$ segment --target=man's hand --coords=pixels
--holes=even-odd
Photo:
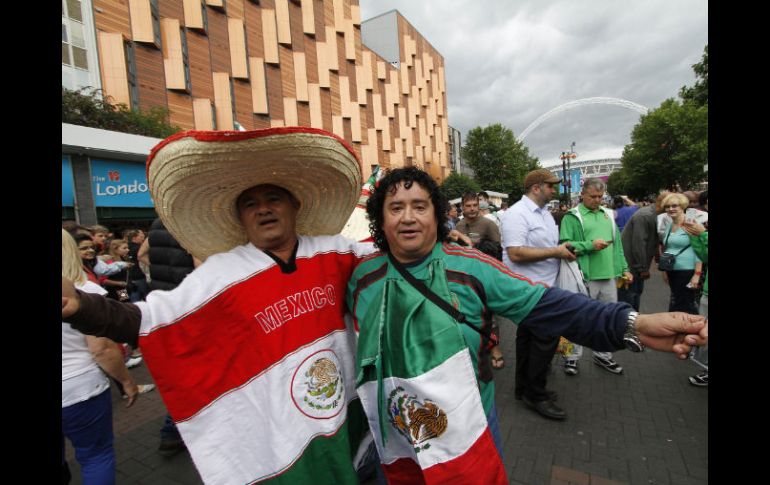
[[[573,246],[569,243],[565,242],[554,248],[555,250],[555,257],[559,259],[565,259],[569,261],[573,261],[576,259],[576,255],[570,251],[569,247]]]
[[[62,319],[65,319],[78,311],[80,306],[80,298],[76,291],[73,282],[62,276]]]
[[[603,249],[609,246],[609,244],[602,239],[597,239],[592,241],[592,242],[594,249],[598,251]]]
[[[690,235],[694,236],[698,236],[707,230],[705,226],[701,224],[694,220],[685,220],[681,225],[682,229]]]
[[[700,287],[700,274],[696,273],[694,273],[689,283],[691,288],[692,289],[696,289]]]
[[[648,271],[641,271],[640,274],[640,276],[642,280],[646,280],[650,278],[650,272]]]
[[[462,240],[468,247],[473,247],[472,241],[469,237],[459,231],[455,229],[455,230],[450,231],[448,237],[454,241]]]
[[[633,283],[633,274],[630,272],[624,272],[623,275],[629,284]]]
[[[641,341],[645,345],[656,350],[676,353],[678,358],[682,360],[687,359],[692,347],[705,345],[708,341],[708,324],[705,317],[698,315],[693,315],[682,312],[667,312],[669,313],[639,314],[636,320],[636,328]]]
[[[125,381],[121,383],[124,391],[127,396],[126,408],[131,407],[135,402],[139,394],[138,386],[132,378],[130,381]]]

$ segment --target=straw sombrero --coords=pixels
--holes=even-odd
[[[301,203],[296,222],[297,233],[303,235],[337,234],[344,226],[355,206],[361,185],[360,163],[353,149],[337,135],[318,129],[302,127],[287,127],[248,131],[187,131],[169,137],[153,148],[147,161],[147,180],[156,211],[168,230],[188,252],[202,260],[213,254],[227,251],[247,241],[246,233],[238,218],[235,201],[241,192],[256,185],[271,184],[284,188],[293,194]]]

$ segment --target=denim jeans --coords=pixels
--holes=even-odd
[[[361,465],[357,472],[359,480],[362,483],[370,479],[373,473],[375,474],[378,485],[387,485],[387,483],[376,446],[375,441],[372,441],[369,446],[364,456],[361,461]]]
[[[708,345],[697,347],[692,352],[693,358],[698,362],[708,367]],[[708,317],[708,296],[704,294],[701,298],[699,306],[699,314],[703,316]]]
[[[496,410],[496,404],[493,404],[488,417],[488,425],[490,430],[496,447],[500,456],[500,459],[503,460],[502,440],[501,438],[499,421]]]
[[[140,280],[133,280],[132,282],[130,294],[130,301],[133,302],[143,301],[149,292],[149,286],[146,279]]]
[[[164,423],[160,431],[160,435],[161,441],[172,440],[177,440],[182,438],[171,416],[167,413],[164,420]]]
[[[112,402],[109,388],[100,394],[85,401],[62,408],[62,463],[65,463],[65,437],[71,441],[74,448],[76,458],[81,467],[83,485],[115,485],[115,455],[113,445],[112,414]]]

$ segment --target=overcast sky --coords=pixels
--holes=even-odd
[[[396,9],[411,23],[444,58],[446,69],[448,123],[462,132],[463,144],[470,128],[499,123],[511,129],[517,137],[540,116],[565,103],[585,98],[606,97],[624,99],[653,109],[668,97],[676,97],[682,85],[694,85],[695,77],[691,66],[700,61],[708,38],[708,4],[706,0],[561,0],[360,0],[362,21]],[[559,162],[558,156],[574,142],[577,161],[620,156],[640,115],[636,112],[622,107],[599,104],[585,105],[565,111],[549,119],[530,132],[524,140],[532,155],[538,157],[543,167]]]

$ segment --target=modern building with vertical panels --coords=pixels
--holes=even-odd
[[[104,93],[119,103],[145,110],[158,106],[170,110],[170,122],[184,129],[246,130],[290,125],[311,126],[334,132],[348,141],[361,157],[365,179],[374,165],[389,167],[419,165],[440,182],[450,173],[444,58],[395,10],[361,24],[359,0],[62,0],[67,4],[80,3],[93,20],[98,78]],[[368,30],[368,26],[387,22],[387,35]],[[362,31],[368,42],[377,45],[377,53],[362,43]],[[63,38],[65,33],[63,5]]]

